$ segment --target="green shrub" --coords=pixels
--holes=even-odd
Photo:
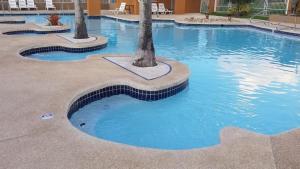
[[[269,20],[269,16],[255,16],[254,19],[265,20]]]
[[[250,14],[251,9],[249,4],[242,4],[244,5],[240,5],[240,7],[238,11],[239,11],[239,16],[246,16]]]
[[[229,12],[216,12],[212,13],[212,15],[219,16],[228,16]]]
[[[236,4],[235,8],[234,6],[233,9],[232,14],[236,16],[246,16],[250,13],[251,9],[249,4],[251,3],[251,0],[232,0],[232,3]]]

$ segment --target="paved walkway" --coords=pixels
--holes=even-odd
[[[82,61],[64,62],[48,62],[22,58],[19,54],[19,50],[31,46],[40,46],[52,44],[61,44],[72,45],[72,42],[53,34],[48,35],[32,36],[13,35],[15,36],[0,35],[0,148],[0,168],[7,169],[87,169],[91,168],[100,169],[131,169],[136,168],[155,169],[159,168],[168,169],[194,169],[276,169],[299,169],[300,163],[300,129],[295,130],[276,136],[271,137],[254,133],[236,128],[224,128],[221,133],[221,144],[206,148],[187,151],[167,151],[139,148],[98,139],[81,132],[71,125],[66,113],[72,99],[80,94],[89,90],[98,89],[109,84],[128,84],[134,87],[142,89],[153,90],[166,87],[173,83],[186,80],[189,73],[186,66],[174,61],[161,59],[172,66],[172,72],[161,78],[149,81],[139,77],[100,57],[92,57]],[[39,119],[46,112],[54,112],[54,118],[46,121]],[[0,30],[17,29],[20,25],[10,25],[0,24]],[[32,24],[25,24],[23,28],[30,28]]]

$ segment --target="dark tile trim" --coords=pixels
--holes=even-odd
[[[287,32],[278,30],[274,30],[275,33],[288,35],[291,36],[293,36],[300,37],[300,34],[295,33],[291,32]]]
[[[168,64],[164,62],[160,61],[157,62],[160,62],[167,65],[170,69],[169,70],[166,74],[153,78],[149,79],[139,75],[139,74],[136,73],[118,64],[110,60],[105,57],[103,57],[104,59],[122,68],[140,77],[146,80],[152,80],[157,79],[164,76],[168,74],[172,71],[172,69],[171,65]]]
[[[156,91],[149,91],[137,89],[126,85],[118,85],[110,86],[94,91],[93,91],[82,96],[72,103],[68,110],[67,117],[70,119],[75,112],[86,105],[98,100],[100,100],[104,98],[116,95],[124,94],[140,100],[150,101],[154,101],[163,99],[174,95],[180,92],[185,89],[188,85],[188,80],[186,80],[186,81],[178,85],[169,88]]]
[[[21,20],[23,21],[0,21],[0,24],[25,24],[25,20]]]
[[[74,48],[59,46],[54,46],[42,47],[34,48],[26,50],[20,52],[20,55],[27,57],[33,54],[46,52],[61,51],[73,53],[82,53],[92,51],[99,50],[105,48],[107,45],[107,43],[103,44],[89,47],[78,48]]]
[[[53,30],[49,30],[45,31],[47,30],[44,31],[40,30],[42,31],[36,30],[22,30],[12,31],[4,32],[1,34],[10,35],[26,34],[30,33],[41,34],[61,33],[64,33],[72,31],[68,28],[69,29]]]
[[[87,16],[88,19],[99,19],[103,16]]]

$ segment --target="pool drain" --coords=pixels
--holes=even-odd
[[[42,115],[41,118],[43,120],[48,120],[53,118],[53,113],[46,113]]]

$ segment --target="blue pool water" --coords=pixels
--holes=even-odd
[[[163,56],[177,60],[188,65],[191,72],[189,87],[175,96],[159,101],[149,102],[137,100],[125,95],[113,96],[87,105],[74,114],[70,120],[72,124],[81,130],[93,136],[112,141],[137,146],[164,149],[190,149],[214,145],[220,142],[219,134],[223,127],[234,126],[269,135],[277,134],[300,126],[300,39],[264,32],[252,29],[240,28],[181,27],[168,23],[154,23],[153,32],[157,56]],[[102,54],[111,53],[134,54],[137,42],[137,25],[113,21],[106,19],[99,20],[87,20],[90,34],[95,34],[105,36],[109,39],[108,47],[104,50],[79,54],[59,52],[37,54],[31,57],[44,60],[75,60],[82,59],[91,54]],[[67,16],[64,20],[71,22],[73,16]],[[85,123],[84,127],[80,127],[81,123]]]

